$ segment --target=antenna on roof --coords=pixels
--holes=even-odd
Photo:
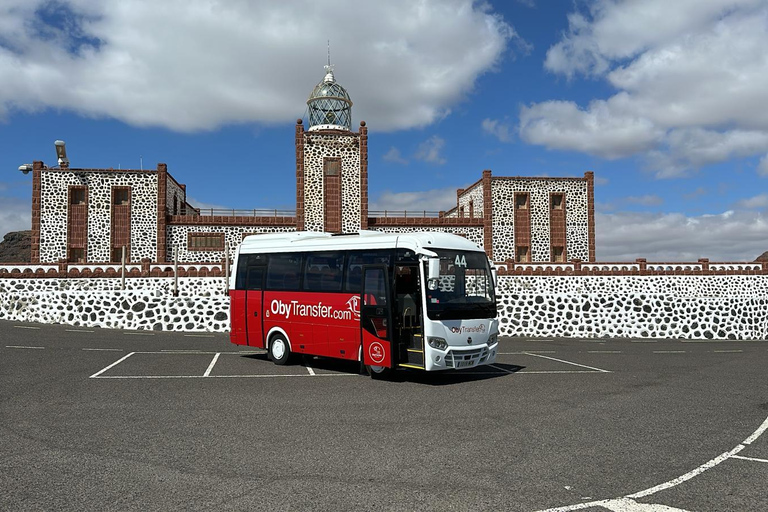
[[[327,52],[328,66],[332,65],[331,64],[330,53],[330,40],[327,40]]]

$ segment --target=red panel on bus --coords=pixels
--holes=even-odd
[[[267,291],[264,295],[264,328],[266,333],[277,326],[288,334],[291,351],[321,356],[348,357],[352,352],[352,359],[357,359],[358,350],[360,345],[359,329],[359,296],[347,293],[287,292]],[[344,350],[344,354],[340,354],[340,350]]]
[[[242,345],[247,345],[246,321],[245,310],[245,302],[246,292],[243,290],[229,290],[230,302],[230,341],[235,344]]]

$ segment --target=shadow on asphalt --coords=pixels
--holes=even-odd
[[[461,370],[448,370],[433,372],[426,372],[417,370],[401,369],[392,372],[389,376],[382,380],[394,383],[414,383],[437,386],[459,384],[465,382],[480,381],[508,376],[527,367],[502,363],[494,363],[493,366],[487,365]],[[358,362],[313,356],[294,355],[285,366],[310,367],[315,370],[367,375]],[[242,355],[243,358],[266,362],[272,364],[266,353]]]

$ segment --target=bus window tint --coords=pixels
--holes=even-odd
[[[248,267],[251,266],[266,265],[266,256],[255,254],[242,254],[239,259],[237,268],[235,289],[247,289],[247,277]]]
[[[341,291],[342,285],[343,263],[344,257],[343,253],[333,252],[327,252],[323,253],[315,253],[307,255],[307,260],[304,281],[304,291],[337,292]]]
[[[345,291],[355,293],[361,293],[362,277],[362,269],[363,265],[371,265],[378,264],[390,267],[391,255],[390,251],[367,251],[365,252],[358,252],[350,253],[347,260],[347,272],[345,286]]]
[[[302,259],[301,254],[271,254],[269,259],[266,288],[273,290],[298,290]]]
[[[387,301],[385,275],[384,271],[381,269],[371,269],[366,273],[366,277],[363,300],[364,306],[387,306]]]

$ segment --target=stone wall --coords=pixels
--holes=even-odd
[[[768,263],[710,263],[705,260],[690,264],[649,264],[639,259],[636,263],[605,264],[523,265],[501,265],[497,291],[502,336],[596,338],[615,337],[697,339],[768,339]],[[124,291],[119,278],[18,277],[5,267],[0,267],[0,319],[26,322],[59,323],[78,326],[138,329],[201,331],[227,331],[229,327],[229,302],[221,269],[214,269],[217,276],[178,278],[178,295],[173,294],[174,279],[160,268],[149,270],[165,277],[133,277],[125,279]],[[42,275],[55,275],[54,269],[50,268]]]

